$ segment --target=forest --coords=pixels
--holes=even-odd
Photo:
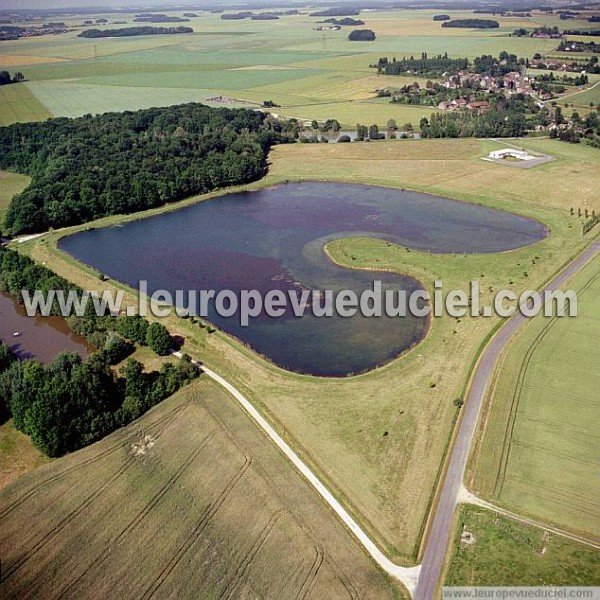
[[[117,375],[113,371],[107,357],[102,353],[91,354],[85,363],[77,353],[61,353],[50,365],[43,365],[36,360],[18,361],[4,344],[0,344],[0,417],[12,418],[15,428],[30,436],[33,443],[47,456],[57,457],[84,447],[96,441],[138,418],[150,408],[175,392],[200,374],[190,360],[180,360],[176,364],[166,363],[159,372],[145,373],[141,363],[132,359],[128,360]]]
[[[521,137],[526,133],[527,125],[525,114],[512,110],[500,110],[494,109],[482,114],[475,114],[471,112],[446,112],[431,115],[430,119],[420,119],[421,138],[447,138],[470,137],[484,138],[491,137]]]
[[[470,18],[471,19],[460,19],[448,21],[444,21],[441,26],[445,28],[449,27],[454,28],[469,28],[484,29],[499,28],[499,22],[494,20]]]
[[[175,16],[158,13],[143,13],[136,16],[133,20],[133,22],[165,23],[189,22],[189,18],[183,18]]]
[[[129,27],[125,28],[101,30],[97,29],[91,29],[81,32],[78,37],[93,39],[115,37],[130,37],[150,35],[162,35],[185,34],[193,33],[193,29],[190,27],[177,26],[179,27],[161,27],[140,26],[136,27]]]
[[[198,370],[189,359],[165,364],[159,372],[145,373],[139,361],[129,358],[117,375],[111,367],[125,360],[135,350],[135,344],[148,346],[158,354],[167,355],[174,343],[165,327],[157,322],[149,323],[140,317],[97,315],[91,307],[84,317],[67,317],[67,322],[73,330],[87,338],[97,350],[84,363],[76,353],[60,354],[52,364],[44,366],[36,360],[18,361],[4,344],[0,344],[0,423],[12,416],[16,428],[30,436],[37,447],[48,456],[56,457],[90,444],[130,422],[198,376]],[[0,290],[11,293],[17,300],[22,299],[21,292],[52,289],[81,290],[43,266],[8,248],[0,247]],[[58,306],[52,311],[58,315]]]
[[[35,232],[87,222],[105,216],[144,210],[220,188],[246,183],[260,178],[266,173],[268,152],[272,144],[293,139],[295,132],[286,130],[289,124],[279,122],[259,112],[245,109],[212,108],[194,103],[176,106],[77,118],[58,118],[40,123],[16,124],[0,129],[0,168],[12,170],[31,176],[32,181],[24,191],[13,198],[6,215],[3,231],[11,235],[27,232]]]
[[[348,41],[374,41],[376,38],[376,34],[372,30],[365,29],[361,30],[353,30],[348,36]]]

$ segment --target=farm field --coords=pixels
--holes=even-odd
[[[15,429],[11,420],[0,425],[0,490],[19,477],[26,473],[46,464],[49,460],[37,450],[28,437]]]
[[[9,125],[16,122],[21,122],[42,121],[55,115],[33,95],[25,83],[19,84],[0,86],[0,126]]]
[[[555,47],[555,40],[508,37],[516,27],[533,27],[556,22],[555,15],[534,14],[532,18],[496,17],[502,26],[494,31],[442,28],[432,18],[436,10],[364,12],[361,17],[378,35],[374,42],[354,43],[347,40],[348,28],[337,31],[314,31],[319,19],[305,14],[283,17],[275,21],[227,21],[214,14],[202,13],[187,24],[195,29],[193,34],[92,40],[76,37],[82,26],[82,17],[66,17],[67,24],[79,28],[67,34],[3,42],[0,51],[0,69],[21,70],[30,82],[18,92],[28,101],[13,101],[0,124],[41,119],[51,116],[72,116],[204,100],[221,94],[233,99],[229,106],[255,105],[269,99],[281,106],[273,110],[278,114],[307,120],[336,118],[346,127],[354,128],[357,122],[384,124],[390,119],[415,125],[433,112],[433,108],[393,105],[388,102],[368,102],[382,86],[408,84],[412,78],[379,77],[369,66],[381,56],[397,57],[448,52],[450,56],[472,58],[486,52],[495,55],[506,49],[523,56],[549,52]],[[570,21],[570,26],[585,29],[591,25],[585,21]],[[471,17],[471,12],[449,11],[453,18]],[[133,15],[123,14],[118,19],[130,22]],[[115,15],[106,15],[112,23]]]
[[[0,222],[3,222],[4,215],[9,206],[11,200],[14,195],[21,192],[26,188],[30,181],[29,177],[17,173],[0,171]]]
[[[481,508],[470,506],[462,506],[459,513],[458,526],[454,539],[451,558],[445,582],[446,586],[503,586],[591,586],[600,584],[600,561],[597,550],[581,545],[551,533],[546,537],[543,530],[519,523]],[[474,543],[470,544],[460,540],[463,531],[474,535]]]
[[[600,82],[596,82],[597,83],[590,88],[577,93],[570,94],[559,102],[561,104],[567,103],[572,107],[590,108],[590,104],[597,106],[600,102]]]
[[[231,397],[215,384],[202,379],[161,404],[135,423],[98,443],[24,477],[0,493],[0,512],[3,522],[0,538],[3,574],[0,590],[3,598],[80,596],[85,589],[85,597],[146,597],[150,596],[259,597],[269,596],[314,598],[349,597],[401,598],[400,590],[385,578],[314,493],[272,445],[268,444]]]
[[[228,379],[262,410],[389,555],[402,563],[413,564],[417,560],[422,530],[448,436],[457,413],[453,400],[463,395],[469,368],[478,348],[497,321],[493,319],[434,319],[428,338],[410,352],[385,367],[355,378],[321,379],[291,374],[271,365],[233,339],[219,333],[211,335],[174,316],[166,320],[169,329],[185,337],[187,350]],[[518,291],[539,285],[587,243],[581,239],[581,219],[569,216],[569,196],[564,194],[569,179],[577,170],[580,199],[591,207],[598,203],[595,184],[600,169],[592,148],[542,140],[527,140],[528,149],[554,155],[557,160],[524,172],[481,160],[498,143],[472,140],[425,140],[346,145],[278,146],[271,155],[271,171],[265,180],[246,187],[252,189],[301,178],[348,181],[415,189],[510,210],[542,220],[551,230],[551,236],[536,245],[497,255],[433,255],[408,251],[385,241],[355,238],[336,241],[327,248],[335,261],[347,266],[384,269],[411,274],[428,283],[441,278],[447,289],[463,289],[473,278],[482,281],[482,300],[507,285]],[[22,245],[21,249],[86,289],[98,289],[98,275],[54,248],[62,232]],[[112,217],[94,224],[98,226],[114,224],[138,217]]]
[[[549,522],[597,540],[600,526],[600,483],[597,476],[597,466],[600,450],[599,423],[598,419],[600,375],[597,368],[599,357],[597,340],[600,333],[600,263],[597,259],[568,286],[578,293],[578,316],[574,318],[536,318],[529,324],[504,357],[491,396],[481,443],[475,456],[473,487],[474,492],[516,512]]]

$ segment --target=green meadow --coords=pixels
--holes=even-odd
[[[547,534],[541,529],[522,524],[478,507],[466,506],[459,511],[459,524],[453,544],[451,560],[445,582],[445,586],[587,586],[600,584],[600,563],[597,550],[553,534]],[[460,540],[463,532],[471,534],[471,544]]]

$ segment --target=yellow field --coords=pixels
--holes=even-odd
[[[65,59],[56,58],[45,56],[38,56],[14,54],[2,54],[0,59],[3,68],[8,68],[16,66],[20,67],[32,65],[43,64],[58,62]]]
[[[12,420],[0,425],[0,490],[19,477],[49,462],[49,459],[42,455],[33,445],[29,438],[25,435],[17,431],[12,424]]]
[[[222,94],[253,103],[271,99],[281,106],[276,113],[308,120],[336,118],[346,127],[354,127],[358,123],[385,125],[389,119],[416,124],[424,116],[429,116],[433,109],[392,105],[388,101],[362,102],[374,98],[376,89],[389,86],[396,87],[412,82],[413,78],[378,77],[371,67],[381,56],[396,57],[418,55],[422,52],[472,58],[485,53],[497,55],[505,49],[527,58],[538,52],[546,54],[556,47],[556,40],[508,37],[517,26],[531,28],[556,21],[556,17],[535,13],[533,18],[495,17],[500,23],[500,29],[486,30],[444,28],[432,19],[437,10],[393,10],[361,13],[361,18],[378,36],[374,42],[365,44],[349,42],[347,28],[337,31],[315,31],[319,18],[304,14],[267,22],[222,20],[218,14],[203,13],[188,24],[195,30],[191,35],[151,36],[89,40],[77,37],[78,29],[62,35],[3,42],[0,52],[0,67],[23,71],[40,103],[53,115],[76,116],[116,109],[135,109],[148,106],[146,96],[150,93],[154,105],[168,105],[192,99],[203,102],[208,97]],[[15,104],[6,123],[34,118],[26,104]],[[453,18],[474,17],[472,11],[449,11]],[[66,17],[68,24],[81,28],[81,18]],[[586,21],[569,21],[572,27],[587,27]],[[134,15],[123,13],[119,18],[130,22]],[[96,93],[88,93],[92,84]]]
[[[23,478],[0,493],[2,580],[0,591],[5,600],[31,595],[51,599],[72,596],[92,598],[157,597],[217,597],[340,598],[344,597],[399,598],[400,590],[390,583],[283,457],[263,437],[233,400],[211,381],[198,381],[168,400],[136,422],[93,446],[57,461]]]

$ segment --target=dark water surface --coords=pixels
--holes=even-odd
[[[59,246],[78,259],[137,289],[139,280],[148,280],[148,290],[206,289],[239,291],[252,288],[263,292],[273,289],[351,289],[359,293],[372,287],[373,279],[381,280],[385,289],[415,291],[421,285],[411,277],[347,269],[334,265],[324,253],[324,244],[336,238],[361,235],[383,238],[411,248],[439,253],[492,253],[516,248],[541,240],[547,232],[541,223],[509,213],[413,192],[369,186],[331,183],[303,183],[285,185],[250,193],[234,193],[168,213],[116,227],[83,232],[62,240]],[[308,314],[299,319],[291,315],[275,319],[262,316],[250,321],[249,327],[240,327],[239,317],[223,318],[212,312],[208,319],[281,366],[302,373],[338,376],[359,372],[384,364],[423,338],[427,328],[427,319],[411,317],[351,318],[318,318]]]
[[[76,335],[60,317],[28,317],[24,308],[20,305],[9,295],[0,293],[0,338],[12,351],[20,359],[34,358],[44,363],[51,363],[59,352],[68,351],[76,352],[85,359],[92,349],[83,337]]]

